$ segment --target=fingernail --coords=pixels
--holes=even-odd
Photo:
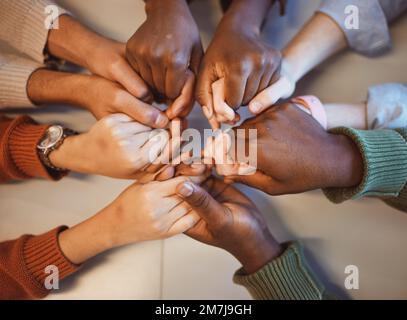
[[[254,102],[250,103],[249,108],[251,111],[251,112],[256,114],[256,113],[260,112],[263,107],[262,104],[256,101],[252,101]]]
[[[168,118],[162,114],[160,114],[162,113],[158,114],[157,119],[156,117],[155,125],[158,127],[164,127],[166,126],[168,122]]]
[[[184,182],[179,190],[179,194],[185,197],[187,197],[191,196],[194,190],[192,184],[188,182]]]

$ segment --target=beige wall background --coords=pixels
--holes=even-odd
[[[271,230],[280,241],[298,239],[304,243],[307,259],[327,287],[341,297],[361,299],[407,299],[407,215],[386,206],[378,200],[368,199],[337,205],[330,204],[319,191],[290,196],[270,197],[242,186],[267,217]],[[51,295],[49,299],[244,299],[250,298],[246,291],[232,283],[232,274],[240,266],[233,258],[221,250],[203,245],[182,235],[168,240],[138,244],[111,251],[92,260],[76,275],[62,283],[61,289]],[[74,174],[58,183],[37,180],[0,186],[0,241],[17,237],[23,233],[40,233],[61,224],[72,225],[95,213],[112,200],[131,182],[98,177],[88,177]],[[325,102],[355,102],[365,100],[367,89],[370,85],[386,82],[407,82],[407,18],[403,17],[392,27],[394,46],[393,51],[376,59],[368,59],[350,52],[333,59],[316,70],[301,82],[298,89],[299,94],[316,94]],[[80,20],[105,35],[125,42],[145,18],[142,0],[62,0],[58,2],[71,10]],[[280,48],[288,41],[319,4],[319,0],[290,0],[287,16],[280,18],[275,11],[271,12],[265,32],[265,39]],[[37,110],[28,110],[40,122],[61,122],[78,130],[86,130],[94,121],[91,116],[84,112],[63,106],[52,106]],[[207,44],[221,15],[217,0],[196,0],[191,7],[202,31],[203,42]],[[360,290],[345,290],[344,285],[345,276],[344,271],[347,265],[355,265],[359,268]],[[192,126],[199,128],[208,127],[197,106],[190,117]]]

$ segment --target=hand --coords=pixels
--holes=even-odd
[[[357,185],[362,180],[363,170],[363,160],[355,144],[348,138],[342,135],[331,134],[322,129],[318,122],[309,115],[294,105],[286,103],[269,109],[258,116],[244,122],[238,129],[257,129],[258,156],[257,167],[258,171],[254,175],[244,176],[233,176],[225,178],[227,183],[240,182],[256,188],[273,195],[304,192],[313,189],[335,187],[351,187]],[[246,140],[246,148],[254,141]]]
[[[78,104],[83,106],[87,109],[98,119],[100,119],[111,114],[120,113],[124,113],[135,120],[140,122],[150,127],[157,128],[164,128],[168,125],[169,121],[167,116],[157,108],[136,98],[127,91],[119,84],[100,77],[93,76],[88,78],[87,79],[82,92],[78,98]]]
[[[88,174],[97,174],[116,178],[131,179],[137,179],[143,170],[157,159],[165,149],[169,141],[170,135],[167,131],[158,129],[154,130],[135,121],[123,114],[115,114],[102,119],[98,122],[86,133],[75,136],[68,137],[58,149],[50,153],[49,159],[53,165],[60,168],[65,168],[77,172]]]
[[[124,113],[135,120],[140,122],[150,127],[159,128],[165,128],[169,121],[168,117],[162,112],[153,106],[138,99],[124,89],[121,85],[117,83],[98,76],[60,72],[43,69],[39,69],[33,73],[28,82],[27,87],[28,96],[35,104],[58,103],[66,103],[82,107],[88,110],[98,119],[100,119],[111,114],[120,113]]]
[[[127,43],[127,58],[132,66],[149,85],[155,92],[169,99],[173,100],[179,97],[186,82],[189,68],[195,75],[197,74],[203,52],[198,29],[185,0],[169,0],[165,1],[157,0],[149,0],[146,5],[147,18],[146,20]],[[192,92],[187,94],[193,100],[193,85],[188,89]]]
[[[126,45],[103,37],[90,30],[69,15],[64,15],[60,17],[59,28],[51,30],[47,42],[47,49],[52,55],[77,64],[87,69],[94,74],[118,83],[135,97],[146,102],[151,102],[152,95],[144,81],[140,77],[131,67],[126,60],[125,55]]]
[[[127,244],[167,238],[184,232],[195,225],[199,218],[195,212],[189,212],[190,208],[176,194],[176,186],[186,180],[190,179],[186,177],[181,177],[162,182],[152,182],[145,184],[134,184],[128,188],[113,202],[94,216],[78,225],[59,234],[59,242],[61,249],[68,259],[74,263],[79,264],[96,255],[109,249]],[[197,183],[201,183],[205,178],[204,176],[189,178]]]
[[[267,10],[269,1],[262,0],[261,3],[254,4],[249,1],[240,1],[232,4],[218,28],[217,32],[204,57],[197,83],[197,100],[203,107],[205,114],[215,113],[218,122],[233,121],[233,114],[214,109],[212,93],[213,91],[212,84],[218,80],[224,78],[225,92],[225,103],[233,109],[236,109],[243,105],[247,105],[256,95],[278,79],[281,58],[281,54],[267,45],[260,37],[260,27],[262,18],[255,22],[243,18],[246,12]],[[264,11],[257,14],[264,15]],[[245,21],[244,26],[240,21]]]
[[[242,264],[246,272],[250,274],[255,272],[270,261],[279,256],[282,250],[271,234],[262,215],[258,211],[254,204],[243,194],[231,186],[226,185],[222,181],[212,178],[205,183],[204,189],[188,181],[184,182],[177,187],[177,192],[191,207],[192,211],[199,215],[201,219],[197,224],[185,233],[191,237],[207,244],[222,248],[234,255]]]

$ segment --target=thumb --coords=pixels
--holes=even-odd
[[[179,184],[176,190],[178,195],[182,197],[191,207],[195,211],[199,214],[199,216],[209,224],[213,224],[214,222],[218,222],[224,216],[221,214],[223,212],[223,208],[221,204],[214,199],[207,191],[200,187],[188,181]]]
[[[282,76],[279,80],[268,87],[262,91],[249,103],[249,107],[250,111],[254,114],[258,114],[262,112],[269,107],[275,104],[279,99],[283,98],[287,98],[293,94],[294,90],[294,84],[286,77]]]

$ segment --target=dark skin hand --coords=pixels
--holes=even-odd
[[[235,110],[243,105],[247,105],[256,94],[278,79],[281,60],[280,52],[269,47],[260,37],[260,31],[268,10],[274,1],[270,0],[240,0],[233,2],[223,18],[209,47],[203,59],[198,79],[196,91],[197,100],[201,105],[213,110],[212,101],[212,84],[218,80],[224,78],[225,84],[225,99],[227,104]]]
[[[254,175],[244,176],[232,176],[225,179],[226,183],[239,182],[261,190],[271,195],[277,195],[303,192],[315,189],[335,187],[350,187],[358,185],[361,181],[363,176],[363,161],[360,153],[353,141],[343,135],[337,135],[328,133],[309,115],[292,104],[287,103],[269,109],[258,116],[244,122],[238,129],[257,129],[257,141],[258,145],[257,152],[257,171]],[[247,149],[249,143],[256,143],[253,141],[245,140]],[[245,136],[249,137],[247,131]]]
[[[198,28],[190,12],[187,2],[184,0],[146,0],[146,7],[147,19],[134,34],[127,44],[126,55],[129,62],[136,71],[150,87],[154,92],[156,97],[174,100],[179,97],[187,80],[188,72],[190,69],[196,76],[203,55],[203,51]],[[174,117],[178,116],[182,110],[177,110],[176,114],[170,116]],[[193,100],[193,93],[189,95]],[[193,85],[190,90],[193,91]]]
[[[191,229],[186,232],[187,235],[201,242],[224,249],[230,253],[241,262],[244,269],[248,274],[254,273],[272,260],[278,257],[282,252],[282,248],[273,237],[267,227],[265,220],[252,202],[243,194],[231,186],[226,184],[220,180],[211,177],[205,184],[203,188],[191,182],[185,182],[177,187],[177,193],[190,205],[192,210],[200,216],[201,220]]]

